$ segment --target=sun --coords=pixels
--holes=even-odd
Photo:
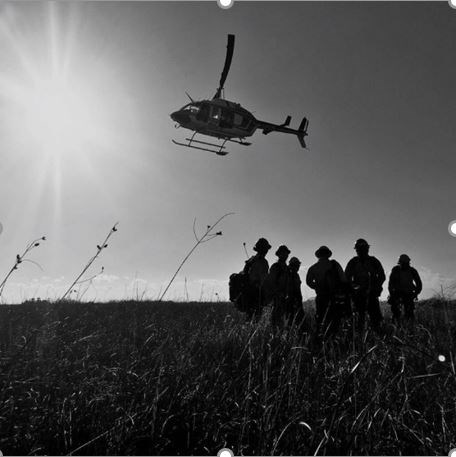
[[[0,6],[0,53],[1,57],[0,80],[0,145],[3,171],[2,184],[9,187],[13,196],[18,182],[24,194],[23,203],[16,208],[29,220],[41,220],[43,214],[58,231],[63,225],[63,219],[73,211],[68,202],[76,195],[79,201],[91,202],[91,191],[104,202],[103,206],[116,211],[117,202],[112,197],[111,186],[113,182],[101,178],[107,174],[125,173],[125,169],[115,167],[125,158],[125,148],[142,144],[141,134],[136,135],[136,108],[127,88],[122,64],[108,48],[92,47],[85,28],[86,8],[79,2],[37,2],[31,14],[20,14],[23,8],[10,2]]]
[[[43,11],[49,12],[42,17],[47,18],[40,28],[30,28],[25,32],[18,19],[13,20],[13,14],[0,16],[0,39],[4,41],[8,64],[0,72],[0,101],[5,108],[9,134],[17,146],[26,151],[31,159],[55,159],[64,165],[60,158],[70,159],[81,162],[88,156],[89,151],[100,150],[103,145],[110,145],[113,141],[113,130],[111,125],[114,114],[115,90],[109,90],[111,79],[107,80],[103,77],[106,72],[100,73],[103,66],[95,62],[102,62],[102,56],[94,56],[87,58],[87,50],[78,38],[78,22],[73,14],[80,10],[68,8],[52,3]],[[106,100],[106,94],[113,94]]]

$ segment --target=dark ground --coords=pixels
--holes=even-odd
[[[230,303],[155,303],[143,302],[83,303],[71,302],[56,304],[42,302],[0,306],[0,450],[7,455],[51,454],[110,455],[215,455],[220,448],[228,447],[237,455],[350,455],[445,455],[456,446],[456,377],[454,363],[456,328],[456,303],[433,300],[419,304],[415,329],[396,328],[388,323],[381,334],[366,333],[355,337],[350,322],[346,322],[336,339],[323,344],[313,337],[311,307],[303,335],[293,329],[274,334],[264,318],[258,325],[247,324]],[[438,360],[439,355],[446,357],[444,363]]]

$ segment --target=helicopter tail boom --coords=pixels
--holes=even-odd
[[[303,119],[297,130],[295,129],[288,128],[291,121],[291,117],[287,115],[286,121],[282,124],[274,124],[262,121],[258,121],[258,128],[262,130],[265,135],[275,131],[284,133],[293,134],[297,136],[299,142],[303,148],[306,148],[306,144],[304,139],[307,134],[307,130],[309,122],[305,116]]]

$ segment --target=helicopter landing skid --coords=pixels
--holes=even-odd
[[[172,140],[173,143],[177,145],[205,151],[214,153],[218,155],[227,155],[229,151],[225,151],[225,143],[229,141],[235,143],[242,145],[247,146],[251,145],[251,143],[233,140],[229,139],[225,139],[221,145],[202,141],[193,139],[196,133],[190,138],[186,138],[187,143],[183,143]],[[211,149],[192,145],[193,142],[199,145],[203,145],[212,147],[218,149]]]
[[[195,140],[190,141],[188,138],[188,143],[183,143],[172,140],[173,143],[180,146],[201,150],[214,153],[218,155],[227,155],[229,151],[225,151],[222,149],[225,149],[224,142],[221,146],[216,144],[208,143]],[[216,150],[197,146],[192,145],[192,143],[193,143],[201,144],[220,148]]]

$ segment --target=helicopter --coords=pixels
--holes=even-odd
[[[230,68],[234,50],[235,36],[229,33],[225,61],[219,84],[214,97],[210,100],[195,101],[187,94],[191,102],[171,114],[171,119],[176,122],[176,128],[181,127],[188,129],[194,132],[191,138],[186,138],[186,143],[172,140],[175,145],[211,152],[220,155],[227,155],[225,143],[230,142],[249,147],[252,143],[245,141],[246,138],[252,136],[258,128],[266,135],[274,131],[296,135],[302,147],[307,148],[304,139],[307,135],[308,119],[304,117],[297,130],[288,127],[291,121],[291,116],[288,116],[283,124],[273,124],[256,119],[254,115],[239,104],[224,99],[224,85]],[[194,138],[198,134],[206,136],[215,137],[223,142],[219,144],[199,140]]]

